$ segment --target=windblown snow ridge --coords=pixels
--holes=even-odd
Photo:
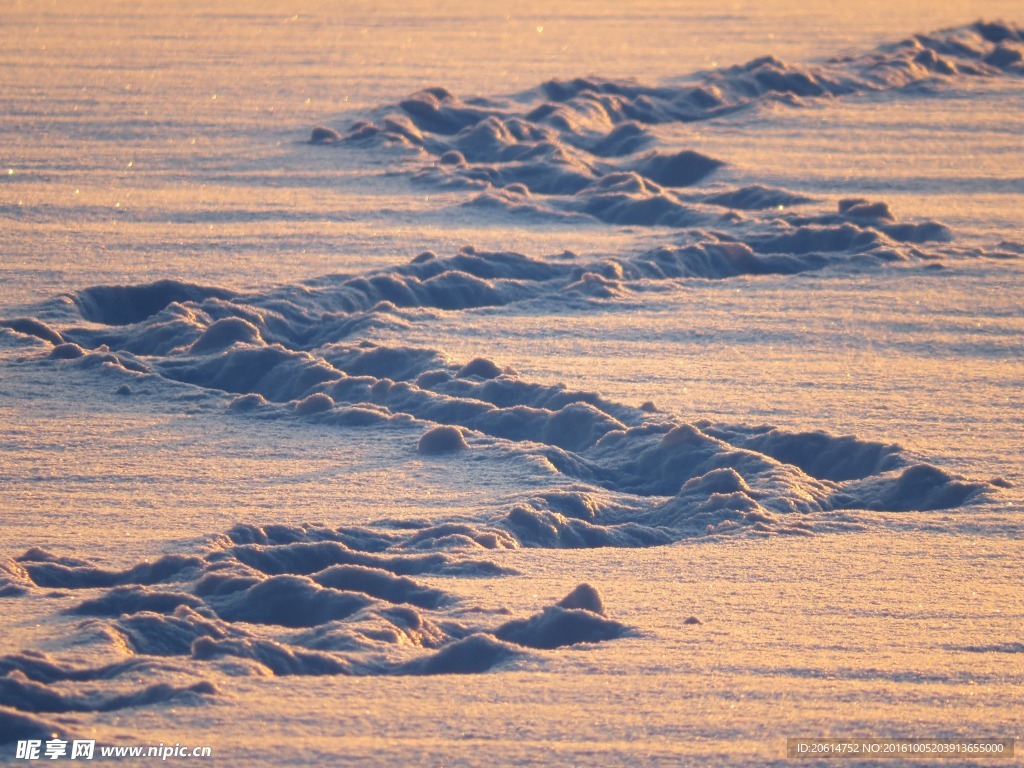
[[[979,22],[971,25],[913,37],[857,57],[835,59],[813,67],[793,66],[768,55],[738,66],[699,74],[689,83],[648,86],[633,82],[580,78],[569,81],[553,80],[513,98],[462,100],[442,87],[428,88],[385,110],[376,121],[359,121],[343,134],[320,126],[312,132],[311,143],[397,148],[421,160],[415,177],[437,185],[481,190],[473,205],[558,216],[587,215],[612,224],[681,227],[707,225],[722,217],[706,206],[722,206],[735,213],[804,203],[809,198],[783,190],[737,190],[684,195],[676,190],[700,184],[724,163],[689,149],[658,150],[653,125],[715,119],[768,101],[798,105],[807,100],[840,97],[875,91],[901,91],[962,78],[1024,73],[1022,30],[1008,24]]]
[[[467,246],[447,258],[426,250],[406,264],[358,275],[336,275],[250,294],[166,279],[152,284],[88,287],[69,296],[84,319],[100,327],[57,330],[29,316],[0,320],[0,326],[62,346],[58,356],[79,357],[74,345],[92,350],[104,345],[137,355],[216,353],[237,343],[280,344],[295,349],[311,349],[383,327],[402,328],[437,311],[451,312],[528,303],[533,311],[567,303],[580,308],[599,307],[607,300],[642,297],[656,283],[694,278],[721,279],[743,275],[792,274],[840,263],[897,261],[933,257],[920,245],[950,239],[950,231],[936,222],[899,223],[885,203],[845,198],[833,213],[781,217],[767,227],[748,229],[742,237],[715,230],[688,230],[677,235],[677,243],[636,254],[586,260],[570,252],[540,259],[513,252],[487,252]],[[637,176],[623,184],[644,184]],[[758,196],[759,190],[749,190],[743,195]]]
[[[34,650],[0,657],[0,721],[19,738],[30,738],[43,726],[36,714],[110,711],[169,702],[198,703],[220,692],[208,678],[215,668],[230,675],[430,675],[483,673],[511,665],[537,651],[612,640],[634,634],[629,627],[607,616],[598,590],[583,583],[559,601],[529,616],[512,619],[504,606],[471,605],[450,590],[462,578],[497,578],[514,572],[493,562],[405,547],[416,534],[391,532],[384,528],[239,525],[190,556],[169,555],[122,570],[107,569],[85,560],[61,558],[35,547],[7,564],[7,573],[22,578],[24,590],[4,596],[39,597],[38,589],[55,587],[85,594],[64,612],[78,621],[72,630],[76,645],[100,643],[121,654],[122,660],[96,667],[80,667]],[[140,676],[161,681],[139,688],[135,682]],[[419,581],[432,576],[444,586]]]
[[[29,317],[6,324],[51,346],[54,364],[120,370],[124,376],[190,384],[251,417],[348,428],[396,425],[408,438],[408,450],[440,460],[485,446],[496,456],[524,457],[559,485],[583,489],[587,503],[530,499],[469,531],[420,532],[416,540],[429,548],[442,540],[474,546],[485,540],[496,546],[643,546],[717,531],[722,524],[769,530],[791,530],[790,515],[818,516],[846,509],[893,511],[959,507],[987,489],[987,484],[965,481],[904,453],[896,446],[819,433],[792,434],[770,427],[732,427],[703,422],[683,424],[667,415],[610,401],[598,393],[524,381],[513,369],[483,357],[457,365],[436,349],[346,341],[354,317],[390,317],[404,308],[461,307],[538,298],[581,284],[591,293],[616,292],[624,285],[678,274],[693,257],[735,252],[740,246],[723,242],[580,265],[574,257],[539,260],[512,253],[482,253],[469,249],[445,260],[426,253],[404,266],[363,277],[332,278],[245,296],[183,284],[89,288],[75,297],[94,322],[89,326],[55,329]],[[195,561],[170,556],[137,573],[87,572],[91,587],[157,584],[166,574],[198,567]],[[70,564],[26,559],[16,566],[38,583],[60,588]],[[850,200],[837,215],[886,217],[885,207]],[[837,237],[854,225],[824,226],[806,224],[822,237]],[[794,249],[791,235],[781,235],[762,247]],[[1,588],[15,593],[24,586],[15,573]]]
[[[124,375],[190,384],[249,417],[344,428],[395,425],[408,439],[407,450],[438,461],[457,461],[459,455],[486,447],[495,462],[525,457],[543,483],[554,482],[553,495],[525,498],[512,508],[471,523],[442,522],[399,543],[392,533],[380,533],[380,548],[647,546],[732,528],[765,532],[805,531],[837,510],[928,510],[960,506],[988,490],[988,484],[970,482],[916,459],[895,446],[823,433],[790,433],[770,427],[736,427],[705,422],[681,423],[662,413],[613,402],[594,392],[526,381],[510,368],[483,357],[458,365],[436,350],[379,344],[366,340],[353,344],[331,341],[331,322],[315,328],[328,294],[287,289],[259,299],[264,307],[212,298],[199,303],[174,303],[136,324],[56,331],[52,355],[57,364],[121,370]],[[164,575],[198,567],[192,559],[170,556],[137,572],[78,571],[94,588],[158,583]],[[492,277],[510,273],[546,278],[562,266],[502,253],[493,259],[465,253],[454,261]],[[2,588],[15,593],[24,586],[17,574],[25,570],[36,583],[64,587],[69,564],[24,557]],[[144,600],[160,605],[195,605],[188,599],[160,594],[122,594],[115,590],[105,599]],[[353,564],[377,566],[364,558]],[[429,258],[412,266],[434,264]]]
[[[521,504],[465,525],[444,522],[402,546],[512,547],[646,546],[722,530],[805,531],[838,510],[928,510],[960,506],[988,490],[988,484],[966,481],[905,453],[899,447],[821,433],[792,434],[770,427],[736,427],[705,422],[683,423],[657,411],[615,403],[597,393],[524,380],[510,367],[484,357],[456,364],[438,350],[344,339],[358,318],[362,334],[402,312],[460,308],[532,300],[543,304],[560,292],[579,290],[587,297],[613,295],[650,281],[674,277],[700,263],[749,253],[739,244],[722,241],[585,264],[571,254],[542,261],[513,253],[486,253],[468,249],[445,260],[427,252],[402,266],[364,276],[328,278],[245,296],[183,283],[87,288],[74,297],[93,322],[83,327],[52,328],[31,317],[5,323],[51,347],[52,364],[119,371],[121,377],[190,384],[234,412],[253,418],[345,428],[398,427],[389,434],[406,434],[408,452],[449,462],[482,446],[495,461],[524,460],[538,473],[538,484],[569,492],[569,496],[524,497]],[[197,567],[192,560],[169,557],[137,573],[89,571],[90,587],[156,584],[168,573]],[[760,244],[766,250],[797,250],[801,238],[861,238],[864,232],[851,222],[829,225],[816,219]],[[15,593],[24,587],[21,571],[40,584],[61,587],[69,564],[23,559],[0,588]],[[836,217],[889,219],[886,206],[845,200]],[[163,605],[174,596],[146,595],[144,599]],[[143,599],[114,592],[107,599]]]
[[[150,704],[194,694],[217,695],[216,688],[205,680],[185,686],[160,683],[122,695],[97,688],[118,689],[141,672],[199,676],[210,662],[234,674],[273,675],[416,675],[482,673],[514,662],[532,651],[617,639],[633,633],[627,626],[608,617],[598,591],[586,583],[534,615],[512,619],[504,606],[471,605],[450,590],[462,578],[497,578],[514,572],[493,562],[437,552],[419,553],[410,544],[416,533],[389,533],[387,529],[239,525],[181,561],[185,568],[166,568],[167,557],[116,572],[82,561],[67,561],[35,548],[15,560],[24,567],[28,593],[56,584],[87,595],[65,613],[88,618],[77,625],[82,638],[112,645],[127,654],[123,660],[97,668],[78,668],[35,651],[0,657],[0,704],[26,713],[106,711]],[[120,586],[96,590],[97,572]],[[444,588],[419,581],[424,577],[440,580]]]

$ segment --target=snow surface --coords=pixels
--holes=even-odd
[[[679,765],[783,763],[787,736],[1021,738],[1024,629],[1022,538],[1024,162],[1024,32],[1015,3],[877,3],[811,11],[774,4],[525,4],[509,11],[451,3],[176,4],[171,8],[120,2],[12,6],[3,15],[0,309],[0,608],[0,762],[14,762],[14,740],[60,734],[114,745],[200,743],[223,765]]]

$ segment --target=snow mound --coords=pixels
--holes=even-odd
[[[463,432],[459,428],[448,426],[440,426],[430,430],[421,437],[418,446],[418,450],[421,454],[432,455],[450,453],[467,449],[469,447],[464,438]]]

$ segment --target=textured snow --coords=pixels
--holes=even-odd
[[[0,301],[0,609],[0,763],[13,759],[17,739],[96,738],[101,744],[206,743],[225,765],[772,764],[789,736],[1020,737],[1021,690],[1021,348],[1023,37],[1019,9],[1000,0],[937,7],[909,2],[798,11],[773,3],[719,8],[589,3],[551,9],[312,2],[296,7],[15,6],[5,20],[2,198],[5,240]]]

